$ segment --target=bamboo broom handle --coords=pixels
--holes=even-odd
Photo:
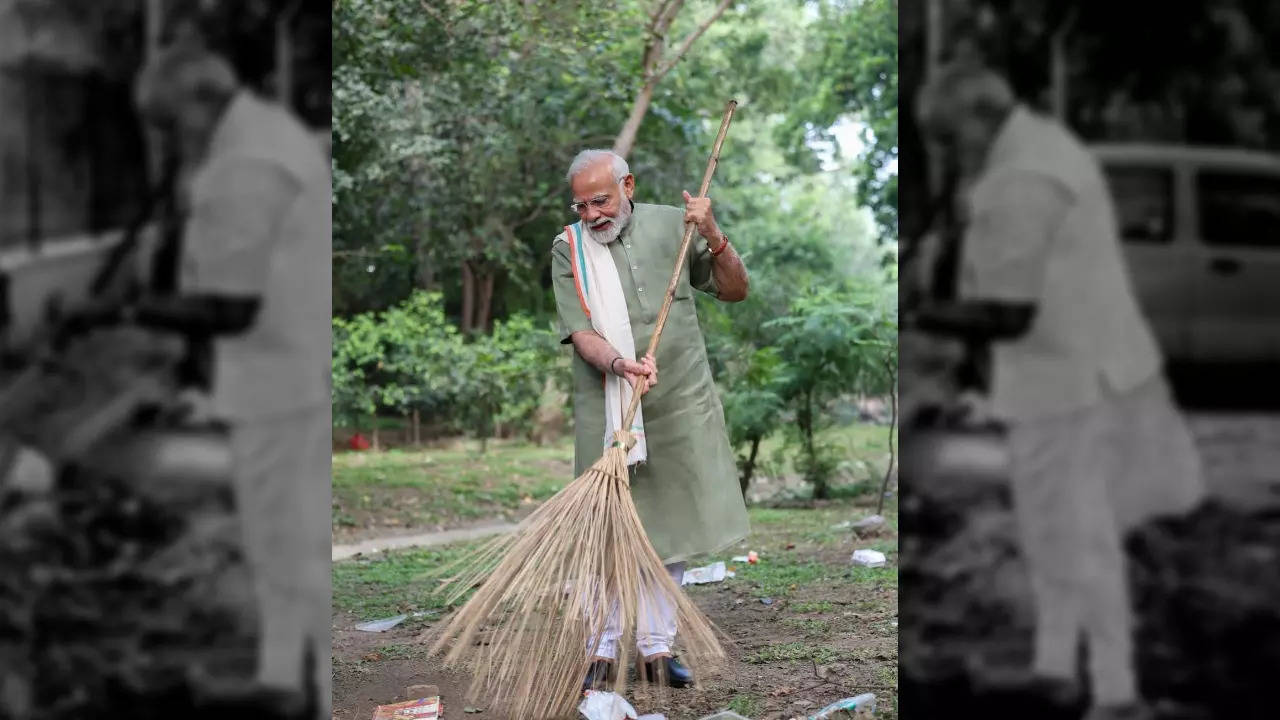
[[[696,227],[694,223],[687,223],[673,272],[667,287],[665,297],[646,354],[655,353],[674,298],[674,293],[678,285],[685,260]],[[737,105],[736,100],[729,100],[726,106],[719,131],[706,167],[697,198],[705,197],[715,170],[731,119]],[[631,401],[622,422],[621,429],[629,430],[639,405],[641,393],[633,392]]]

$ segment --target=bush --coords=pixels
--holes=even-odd
[[[548,377],[567,385],[567,365],[550,324],[542,325],[527,315],[518,315],[495,323],[492,335],[463,336],[445,315],[441,295],[418,290],[405,301],[384,311],[334,319],[333,396],[335,423],[349,427],[369,426],[379,413],[405,415],[417,410],[425,421],[449,431],[466,431],[484,440],[500,427],[513,428],[530,425]]]
[[[815,498],[825,499],[840,461],[834,449],[815,442],[818,432],[832,423],[831,403],[837,398],[851,391],[892,392],[891,378],[883,369],[891,365],[896,346],[896,319],[879,296],[879,288],[872,286],[857,292],[843,292],[825,288],[811,291],[797,298],[788,314],[764,324],[781,332],[777,342],[777,353],[782,362],[778,392],[795,414],[795,431],[789,434],[798,454],[794,464],[813,487]]]

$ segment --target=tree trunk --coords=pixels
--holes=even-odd
[[[745,501],[757,460],[758,453],[761,440],[759,436],[751,437],[751,451],[743,469],[743,473],[740,479],[740,485],[742,494]]]
[[[415,447],[421,447],[421,429],[420,414],[418,409],[414,409],[412,415],[412,420],[414,444]]]
[[[656,86],[656,81],[650,81],[645,84],[635,100],[630,114],[614,143],[613,152],[625,158],[629,155],[634,146],[637,134],[650,105],[653,93]]]
[[[294,14],[298,8],[298,2],[291,2],[275,21],[275,96],[278,103],[285,107],[291,107],[292,103],[293,77],[293,38],[290,26]]]
[[[429,291],[435,290],[437,286],[436,269],[431,257],[427,249],[428,240],[424,237],[419,240],[416,247],[416,266],[415,279],[417,287]]]
[[[481,332],[489,332],[491,328],[492,301],[495,282],[495,273],[492,269],[484,268],[477,288],[479,295],[477,305],[477,311],[472,327]]]
[[[378,419],[375,414],[372,421],[372,447],[373,451],[377,452],[381,450],[379,432]]]
[[[827,479],[818,465],[814,437],[814,427],[815,421],[813,409],[813,397],[811,391],[805,393],[804,404],[800,419],[800,425],[804,436],[808,467],[806,471],[807,478],[813,485],[813,498],[819,500],[828,499]]]
[[[895,471],[896,461],[895,438],[898,421],[897,371],[891,371],[893,375],[890,398],[891,406],[891,422],[889,430],[889,443],[890,461],[884,476],[878,502],[876,514],[882,516],[885,498],[889,483]]]
[[[475,289],[476,279],[469,261],[462,261],[462,293],[461,330],[464,335],[469,333],[472,329],[472,319],[474,315],[475,301]]]

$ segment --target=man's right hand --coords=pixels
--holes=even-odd
[[[570,338],[579,356],[589,364],[604,373],[616,374],[627,379],[635,389],[642,377],[647,381],[644,386],[639,388],[642,395],[657,384],[657,372],[656,361],[652,356],[648,355],[638,361],[621,356],[619,352],[594,330],[585,330],[572,333]]]
[[[634,390],[638,390],[642,396],[658,383],[658,373],[655,360],[652,355],[647,355],[640,361],[631,360],[623,357],[613,363],[614,369],[631,384]]]

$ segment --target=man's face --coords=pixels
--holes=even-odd
[[[585,207],[579,213],[589,233],[598,241],[606,244],[617,238],[630,218],[630,200],[634,190],[634,177],[628,174],[620,184],[613,175],[612,163],[606,158],[602,158],[577,174],[572,181],[573,202],[580,203]]]
[[[947,167],[962,178],[971,177],[981,171],[996,131],[990,123],[972,114],[965,113],[946,117],[927,118],[922,123],[925,138],[931,152],[937,153]]]
[[[181,155],[185,163],[197,163],[203,160],[217,123],[217,113],[206,104],[180,98],[176,98],[160,107],[147,108],[142,115],[149,125],[163,135]]]

